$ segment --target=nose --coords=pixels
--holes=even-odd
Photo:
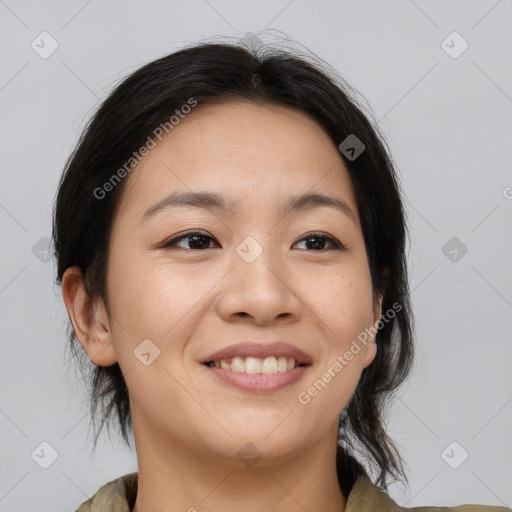
[[[256,260],[249,263],[237,254],[234,259],[232,269],[223,281],[224,285],[220,293],[217,303],[217,312],[222,319],[228,322],[239,321],[248,322],[257,325],[266,325],[295,322],[299,319],[304,306],[297,293],[293,277],[290,270],[286,268],[286,262],[272,255],[270,251],[264,250]]]

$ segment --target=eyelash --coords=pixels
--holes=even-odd
[[[175,246],[176,243],[182,240],[195,236],[200,236],[204,238],[208,238],[214,241],[214,238],[207,234],[203,232],[199,231],[190,231],[185,233],[171,239],[164,243],[160,248],[169,248]],[[319,232],[313,232],[309,233],[298,241],[299,242],[313,238],[319,239],[323,239],[331,243],[334,250],[340,250],[345,249],[345,246],[330,236]],[[185,249],[191,251],[203,251],[210,248],[209,246],[205,249]],[[311,249],[311,251],[318,252],[325,252],[327,249],[317,250]]]

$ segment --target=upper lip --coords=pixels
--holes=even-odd
[[[293,358],[300,364],[312,364],[312,358],[300,349],[282,341],[262,343],[248,341],[228,346],[215,352],[204,358],[199,362],[204,363],[216,361],[237,356],[240,357],[248,357],[250,356],[264,359],[271,356],[284,356],[289,358]]]

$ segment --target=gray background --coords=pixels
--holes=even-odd
[[[72,511],[107,481],[137,469],[136,456],[116,439],[110,444],[104,436],[96,455],[91,455],[87,394],[66,352],[66,315],[51,259],[46,262],[44,247],[51,232],[51,208],[60,172],[90,112],[120,78],[148,61],[193,42],[221,35],[236,39],[250,32],[269,42],[276,31],[283,32],[331,64],[368,99],[402,176],[410,222],[410,279],[417,324],[418,351],[414,373],[398,395],[390,414],[389,431],[400,445],[409,468],[410,488],[394,485],[389,493],[402,505],[455,505],[469,502],[512,506],[512,371],[512,271],[512,214],[511,131],[512,95],[510,1],[293,1],[260,2],[201,0],[187,2],[141,1],[32,1],[0,0],[0,36],[2,63],[0,70],[1,154],[0,222],[2,237],[0,280],[1,383],[0,422],[0,511]],[[58,49],[45,60],[30,45],[51,49],[51,40],[39,35],[45,30],[58,42]],[[39,465],[51,462],[51,449],[39,443],[48,442],[59,456],[46,470]],[[464,42],[455,35],[443,42],[455,30],[470,46],[460,55]]]

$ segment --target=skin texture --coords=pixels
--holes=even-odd
[[[335,463],[338,417],[354,392],[363,368],[372,363],[377,349],[372,339],[306,406],[296,397],[318,380],[364,329],[378,324],[382,307],[373,307],[370,273],[356,203],[349,176],[337,148],[319,124],[305,114],[286,107],[241,101],[200,104],[130,172],[114,220],[107,276],[109,314],[103,300],[87,298],[78,268],[68,268],[63,279],[63,297],[78,339],[93,363],[106,366],[118,361],[128,386],[139,468],[139,488],[135,512],[180,510],[223,511],[341,511],[346,501],[338,485]],[[282,340],[303,349],[314,361],[301,380],[276,392],[264,394],[241,390],[217,379],[199,361],[217,350],[245,340],[267,342]],[[239,202],[235,212],[181,206],[161,212],[141,223],[144,212],[174,191],[210,191]],[[355,215],[355,221],[336,208],[322,207],[283,215],[279,207],[289,196],[308,192],[324,193],[346,201]],[[235,250],[250,235],[264,250],[254,262],[248,264]],[[161,354],[147,367],[133,353],[144,339],[151,339]],[[164,242],[192,228],[210,236],[199,249],[189,237],[178,241],[174,247],[162,248]],[[242,463],[236,453],[250,441],[262,456],[251,468]],[[327,239],[320,249],[302,239],[316,230],[341,242],[346,248],[338,250]]]

